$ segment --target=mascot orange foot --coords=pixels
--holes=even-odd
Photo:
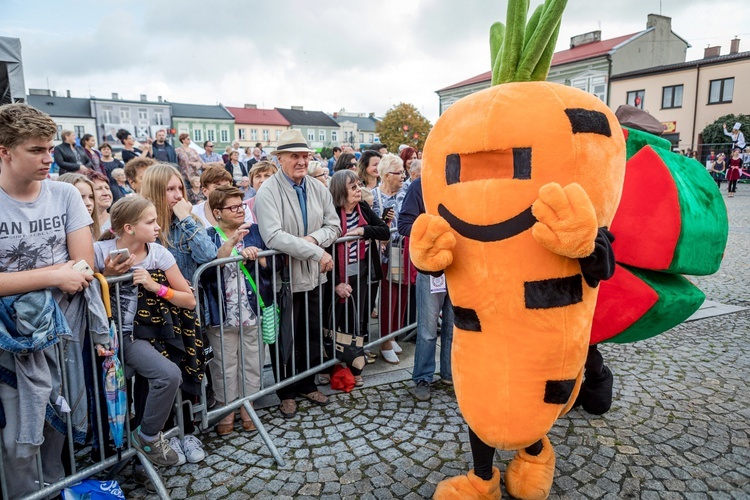
[[[553,482],[555,466],[555,455],[549,439],[546,435],[539,443],[528,448],[520,450],[509,464],[506,471],[505,480],[506,490],[511,496],[528,500],[542,500],[548,497]]]
[[[476,476],[473,470],[464,476],[459,476],[440,482],[437,487],[434,494],[434,498],[449,500],[493,500],[501,498],[500,479],[500,474],[499,469],[492,467],[492,476],[490,480],[485,480]]]

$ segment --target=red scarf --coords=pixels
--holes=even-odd
[[[358,260],[364,259],[366,254],[366,242],[364,238],[356,242],[348,242],[339,244],[336,250],[337,254],[339,283],[347,283],[348,252],[349,245],[356,243],[358,246]],[[347,232],[347,215],[343,207],[340,210],[341,237],[345,236]],[[360,205],[356,204],[355,209],[358,213],[358,218],[357,227],[361,227],[369,225],[363,214]],[[346,302],[346,298],[340,298],[339,302]]]

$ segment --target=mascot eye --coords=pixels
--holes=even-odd
[[[447,185],[463,182],[478,181],[492,179],[507,179],[530,180],[531,176],[532,148],[528,147],[519,147],[506,150],[487,151],[465,154],[450,154],[446,156],[445,172]]]
[[[565,112],[571,124],[573,134],[580,133],[590,133],[603,135],[607,137],[611,137],[611,131],[609,123],[606,116],[602,112],[580,108],[567,108]]]

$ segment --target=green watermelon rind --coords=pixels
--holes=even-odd
[[[684,277],[680,275],[640,269],[627,266],[623,266],[638,277],[656,292],[658,300],[644,315],[621,333],[605,341],[613,343],[628,343],[648,339],[671,329],[684,321],[697,311],[705,300],[705,294]]]
[[[726,208],[721,194],[714,181],[702,165],[695,160],[663,149],[655,148],[654,151],[668,168],[677,188],[681,221],[681,232],[673,254],[673,258],[666,272],[694,275],[710,275],[719,270],[728,238],[728,220]]]
[[[628,131],[628,137],[626,143],[626,160],[628,160],[646,146],[651,146],[656,149],[671,151],[671,142],[653,134],[638,130],[626,127],[622,127]]]

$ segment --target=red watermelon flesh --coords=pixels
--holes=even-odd
[[[636,267],[654,270],[669,270],[680,237],[681,225],[680,202],[677,187],[668,167],[653,148],[646,146],[627,162],[622,197],[610,229],[615,236],[613,246],[616,262]]]
[[[616,265],[614,275],[608,280],[600,282],[600,288],[594,314],[590,341],[592,345],[605,341],[618,335],[623,332],[642,317],[659,300],[656,292],[639,278],[620,265]]]

